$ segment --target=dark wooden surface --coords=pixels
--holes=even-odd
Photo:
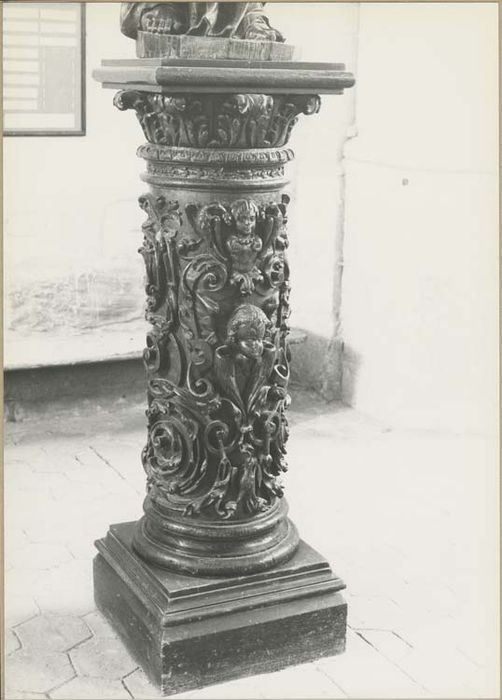
[[[343,582],[333,574],[327,562],[303,541],[292,560],[265,573],[231,578],[206,578],[183,575],[148,565],[135,554],[131,546],[134,522],[112,526],[106,538],[97,542],[99,553],[95,560],[95,596],[98,607],[111,621],[129,650],[151,679],[166,695],[249,675],[274,671],[288,666],[339,653],[345,649],[346,605],[339,591],[344,587]]]
[[[344,70],[344,65],[338,63],[328,64],[288,61],[281,62],[253,61],[192,60],[176,59],[138,59],[134,61],[130,60],[103,61],[102,66],[93,72],[93,77],[107,87],[117,89],[131,89],[167,92],[172,93],[181,92],[252,93],[275,94],[289,93],[296,94],[342,94],[343,90],[354,86],[354,76]]]
[[[295,56],[296,50],[294,46],[274,41],[255,41],[242,39],[224,38],[202,36],[162,34],[139,31],[136,43],[136,51],[138,58],[149,57],[206,58],[211,59],[216,58],[246,60],[274,60],[283,61],[292,60]]]
[[[125,90],[115,96],[116,107],[135,111],[149,143],[139,150],[147,162],[150,192],[140,197],[140,205],[147,215],[141,252],[145,260],[147,303],[146,316],[151,326],[144,355],[148,381],[148,435],[142,459],[147,478],[146,514],[136,529],[133,547],[150,564],[192,575],[234,576],[255,573],[275,566],[293,556],[299,541],[297,530],[286,515],[281,475],[286,469],[289,350],[287,346],[289,271],[286,258],[288,194],[280,192],[285,183],[284,165],[293,155],[285,145],[299,113],[316,113],[320,98],[307,96],[213,95],[201,97],[188,93],[181,99]]]
[[[248,675],[272,671],[345,650],[346,606],[339,592],[345,586],[322,557],[298,539],[296,529],[287,518],[280,475],[286,470],[289,351],[287,345],[290,285],[286,251],[289,195],[281,190],[287,183],[284,165],[291,157],[288,140],[299,114],[314,115],[320,108],[320,94],[340,94],[355,81],[342,64],[311,64],[294,61],[147,60],[106,62],[93,75],[106,87],[121,88],[113,103],[121,110],[134,110],[148,143],[139,150],[147,162],[150,191],[138,200],[146,215],[142,253],[146,266],[147,319],[151,325],[144,357],[148,378],[148,440],[141,458],[148,478],[144,518],[139,522],[112,526],[106,538],[98,542],[94,584],[96,601],[148,676],[168,694]]]
[[[213,67],[254,68],[273,70],[279,68],[285,70],[293,70],[302,69],[345,71],[345,64],[341,63],[322,62],[292,61],[285,62],[281,61],[246,61],[235,59],[211,59],[172,57],[157,57],[155,58],[115,59],[103,59],[101,62],[102,67],[144,66],[185,67]]]

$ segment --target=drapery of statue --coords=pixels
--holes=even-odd
[[[281,42],[285,40],[280,32],[271,27],[263,9],[265,3],[259,2],[198,2],[158,3],[147,2],[143,3],[121,3],[121,30],[126,36],[136,39],[139,31],[162,34],[200,36],[241,39],[257,41],[274,41]]]

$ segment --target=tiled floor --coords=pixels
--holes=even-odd
[[[340,405],[322,405],[312,394],[296,393],[290,415],[289,471],[286,484],[291,513],[304,539],[325,555],[346,582],[349,611],[348,649],[344,655],[266,675],[248,678],[184,694],[191,698],[497,698],[497,576],[495,495],[498,449],[495,437],[395,431]],[[109,523],[138,518],[145,484],[138,456],[144,440],[143,409],[138,400],[135,404],[94,405],[89,401],[40,414],[37,420],[7,425],[5,458],[6,606],[6,698],[100,698],[153,698],[158,696],[94,606],[92,586],[93,540],[104,535]]]

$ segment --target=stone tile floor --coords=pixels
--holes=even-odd
[[[486,698],[499,697],[497,633],[498,568],[496,507],[498,447],[495,437],[395,430],[337,404],[325,405],[308,392],[296,392],[290,414],[289,470],[286,483],[291,513],[304,539],[326,556],[346,582],[350,621],[346,654],[270,674],[243,679],[176,696],[190,698]],[[158,695],[94,606],[92,586],[93,540],[104,535],[109,524],[139,517],[145,481],[138,457],[144,440],[143,408],[139,400],[98,406],[89,401],[46,409],[22,423],[8,424],[5,439],[5,659],[7,700],[18,698],[154,698]]]

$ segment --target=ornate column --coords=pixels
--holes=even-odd
[[[276,46],[280,57],[288,56],[288,47],[267,42],[191,37],[161,37],[139,32],[138,42],[144,55],[151,46],[175,57],[104,62],[94,75],[106,87],[119,89],[114,102],[119,109],[135,112],[147,141],[137,152],[147,162],[143,179],[150,187],[138,200],[145,214],[141,252],[146,266],[147,318],[151,325],[143,357],[147,374],[147,441],[141,457],[148,481],[143,518],[138,522],[111,526],[95,560],[95,592],[97,605],[108,616],[151,679],[168,694],[342,652],[345,643],[346,605],[339,592],[344,586],[323,558],[302,541],[288,516],[281,477],[286,468],[289,351],[287,343],[290,287],[287,254],[288,195],[285,168],[294,155],[287,142],[299,114],[315,114],[320,108],[320,93],[340,93],[354,82],[342,65],[301,63],[290,60],[242,60],[248,43],[254,55]],[[233,50],[241,52],[240,60],[179,58],[184,53]]]

